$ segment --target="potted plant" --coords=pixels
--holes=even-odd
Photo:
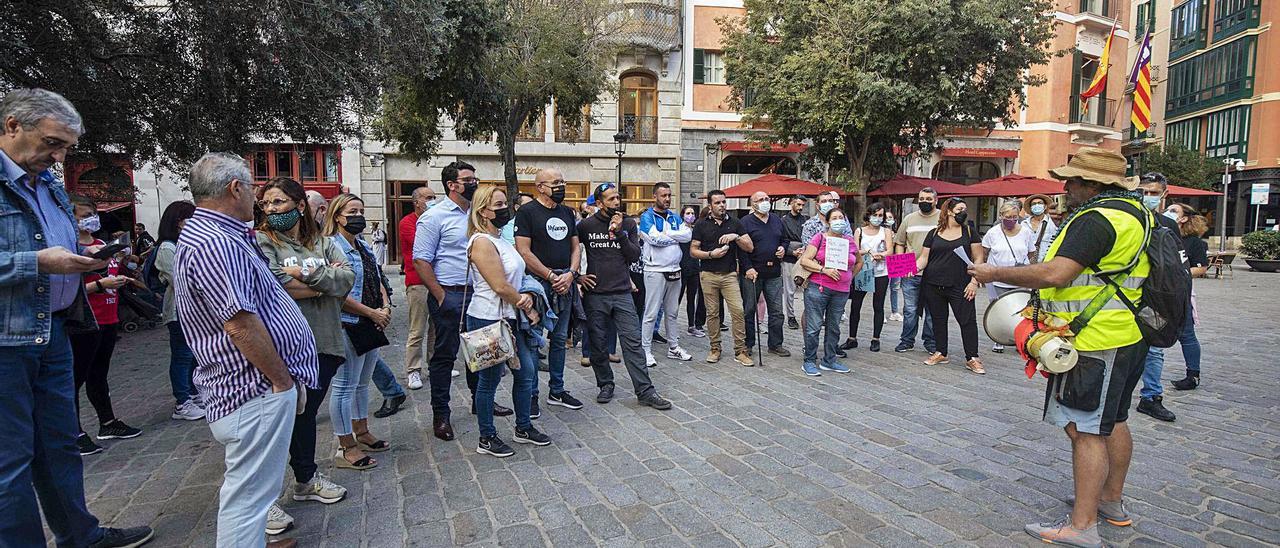
[[[1269,230],[1260,230],[1243,235],[1240,251],[1247,256],[1246,262],[1254,271],[1269,272],[1275,272],[1280,271],[1280,232]]]

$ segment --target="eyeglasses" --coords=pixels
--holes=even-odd
[[[475,177],[468,177],[466,178],[461,178],[456,181],[465,184],[478,183],[479,179]]]
[[[545,181],[541,183],[553,188],[565,186],[566,185],[566,181],[562,179],[559,179],[551,181]]]
[[[276,199],[268,201],[266,200],[259,201],[258,204],[264,210],[270,207],[278,208],[294,203],[292,200],[286,199]]]

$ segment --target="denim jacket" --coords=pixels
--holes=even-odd
[[[361,301],[363,294],[364,266],[359,251],[340,235],[334,235],[330,237],[347,259],[355,275],[354,284],[348,297],[357,301]],[[354,324],[359,322],[360,316],[344,311],[341,316],[341,321],[345,324]],[[380,284],[386,289],[387,297],[391,296],[392,292],[389,281],[379,267]],[[355,238],[359,245],[372,255],[373,253],[368,244],[359,238]]]
[[[49,342],[52,321],[49,276],[45,273],[38,272],[36,254],[47,246],[40,222],[29,205],[12,182],[0,176],[0,231],[0,347],[13,346],[42,345]],[[98,329],[81,284],[71,307],[67,309],[66,322],[67,330],[74,332]],[[62,181],[50,181],[53,196],[73,223],[73,209]]]

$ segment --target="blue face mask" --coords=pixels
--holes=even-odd
[[[1144,206],[1153,211],[1158,207],[1161,200],[1161,196],[1143,196],[1142,199]]]
[[[1044,204],[1037,203],[1031,206],[1031,213],[1038,216],[1044,214],[1046,208]]]
[[[870,224],[877,227],[882,226],[883,222],[884,222],[882,217],[876,216],[870,218]]]
[[[819,204],[819,212],[825,215],[828,212],[835,208],[835,202],[827,202]]]
[[[842,234],[848,230],[848,221],[844,219],[837,219],[831,222],[831,230],[835,233]]]

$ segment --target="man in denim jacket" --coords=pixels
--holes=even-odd
[[[0,193],[0,301],[8,304],[0,309],[0,390],[0,437],[9,445],[0,455],[0,518],[0,539],[15,546],[44,546],[40,507],[58,546],[120,547],[141,545],[153,536],[149,527],[122,530],[101,527],[85,504],[82,462],[74,441],[77,433],[73,383],[73,360],[67,330],[97,328],[85,297],[81,273],[105,268],[106,263],[85,255],[97,249],[81,250],[69,200],[62,183],[48,169],[64,160],[68,150],[76,144],[83,130],[80,116],[64,97],[42,89],[17,89],[0,98],[0,174],[4,178]]]

